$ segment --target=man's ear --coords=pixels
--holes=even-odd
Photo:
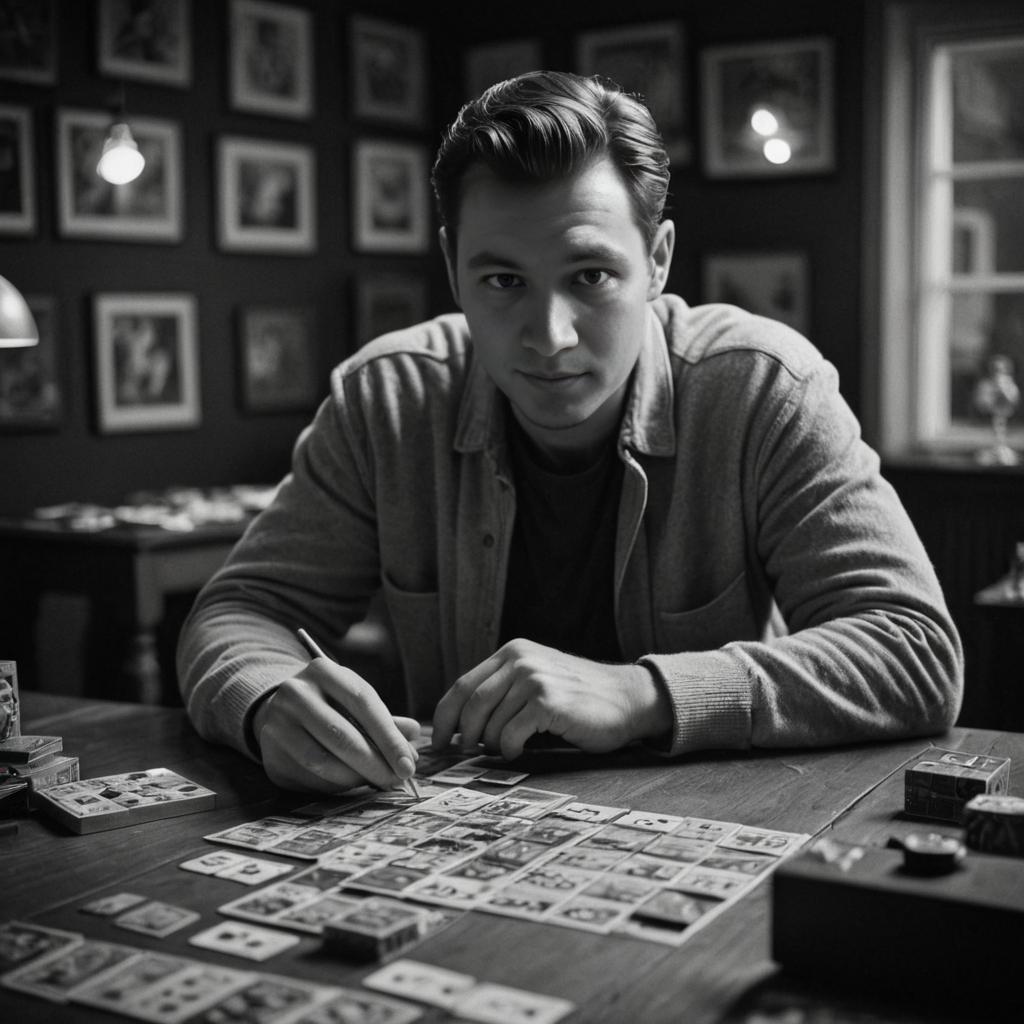
[[[444,257],[450,289],[456,305],[461,309],[456,266],[456,256],[452,237],[446,227],[440,227],[438,236],[441,249]]]
[[[674,222],[670,220],[664,220],[658,227],[651,247],[650,264],[650,278],[647,297],[649,302],[660,296],[666,285],[674,250],[675,234]]]

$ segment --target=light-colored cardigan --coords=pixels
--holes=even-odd
[[[634,372],[617,442],[624,469],[615,557],[615,606],[620,645],[627,659],[648,666],[670,695],[674,719],[666,722],[665,749],[671,754],[716,747],[824,745],[939,732],[955,721],[962,694],[962,652],[932,567],[906,514],[838,391],[836,371],[809,342],[784,326],[725,305],[691,307],[673,295],[653,302],[647,336]],[[497,643],[516,500],[505,447],[502,398],[474,359],[464,316],[450,314],[374,341],[332,371],[330,395],[296,444],[292,467],[270,507],[256,518],[224,567],[203,590],[183,631],[177,665],[186,708],[201,735],[248,752],[247,718],[259,696],[306,664],[293,630],[301,624],[323,637],[338,637],[363,616],[370,596],[382,586],[402,661],[411,714],[429,719],[440,696],[457,677],[492,653]]]

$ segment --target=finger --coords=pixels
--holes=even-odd
[[[501,750],[501,735],[507,725],[528,703],[525,687],[512,682],[506,689],[503,697],[490,714],[482,733],[481,737],[485,750],[492,754]]]
[[[415,773],[415,750],[395,722],[394,718],[375,689],[358,674],[328,659],[319,658],[310,663],[315,672],[314,679],[329,700],[345,711],[353,720],[358,728],[363,730],[380,754],[372,760],[383,761],[397,779],[407,779]],[[385,784],[390,785],[395,778],[388,778]]]
[[[507,760],[513,760],[521,755],[528,739],[535,734],[548,731],[548,719],[535,704],[528,703],[522,705],[519,711],[511,717],[501,732],[499,745],[502,756]]]
[[[464,705],[481,683],[495,672],[503,662],[498,651],[456,680],[438,703],[433,718],[432,748],[436,750],[442,750],[448,746],[458,729]]]
[[[263,765],[269,779],[281,788],[300,791],[339,792],[361,784],[365,781],[347,765],[333,756],[302,728],[287,718],[277,718],[268,723],[263,735],[261,747]]]

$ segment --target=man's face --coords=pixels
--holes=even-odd
[[[547,183],[508,183],[478,165],[465,174],[455,252],[445,232],[441,233],[454,295],[466,316],[475,349],[487,373],[508,398],[517,420],[542,451],[557,462],[591,456],[617,428],[629,379],[648,327],[648,303],[662,292],[671,258],[673,237],[672,222],[663,222],[650,249],[637,223],[627,188],[610,159],[599,159],[571,177]]]

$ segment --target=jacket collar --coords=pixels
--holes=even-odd
[[[659,299],[649,307],[647,331],[631,379],[619,433],[619,445],[650,456],[672,456],[675,451],[674,383],[663,321],[666,313]],[[505,421],[500,393],[471,351],[468,374],[460,405],[454,448],[462,454],[488,449],[494,451],[505,446]]]

